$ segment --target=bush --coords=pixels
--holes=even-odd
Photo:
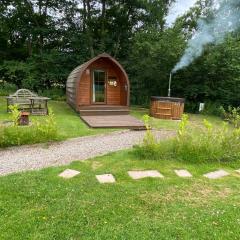
[[[0,96],[8,96],[8,95],[13,93],[16,92],[17,88],[17,86],[16,85],[5,82],[3,83],[4,82],[0,83]]]
[[[222,109],[221,111],[222,107],[221,104],[216,102],[206,102],[204,108],[204,109],[201,113],[205,115],[212,115],[216,116],[221,117],[222,113]]]
[[[28,126],[18,126],[14,124],[10,126],[0,126],[0,147],[5,147],[17,145],[30,144],[44,142],[48,141],[57,140],[58,135],[57,132],[57,127],[55,121],[54,116],[51,110],[50,110],[48,115],[45,119],[40,122],[41,121],[33,121],[32,125]]]
[[[237,108],[229,106],[227,110],[225,110],[222,106],[220,110],[221,110],[222,116],[224,120],[230,122],[228,123],[234,124],[232,125],[236,128],[240,128],[240,107]]]
[[[3,64],[0,65],[0,79],[4,80],[5,82],[10,83],[16,85],[19,89],[20,87],[21,89],[23,81],[29,77],[29,66],[25,62],[12,60],[10,61],[4,61]]]
[[[240,128],[233,129],[229,128],[227,123],[223,123],[223,126],[220,128],[214,128],[211,123],[204,119],[203,125],[197,132],[193,133],[188,127],[188,116],[184,114],[178,130],[177,135],[175,138],[165,141],[160,142],[144,141],[143,144],[135,148],[135,154],[144,159],[174,159],[176,160],[196,163],[205,162],[229,162],[236,161],[240,159]],[[148,138],[147,134],[145,138]]]
[[[9,108],[11,111],[11,118],[14,125],[15,126],[17,126],[19,121],[20,115],[21,117],[21,112],[19,110],[19,106],[15,104],[16,105],[10,105]]]
[[[43,90],[44,91],[39,92],[39,96],[40,95],[51,98],[53,100],[62,101],[66,100],[66,94],[64,89],[62,88],[56,88],[55,86],[55,88]]]
[[[185,104],[185,108],[184,106],[186,112],[193,113],[198,113],[199,107],[199,103],[191,101],[186,100]]]
[[[158,147],[155,136],[152,134],[151,129],[150,122],[150,118],[147,114],[143,116],[143,120],[145,124],[146,129],[146,133],[143,140],[143,145],[139,149],[137,145],[136,148],[138,148],[139,152],[142,157],[147,159],[153,155],[156,155],[157,150],[158,152]]]

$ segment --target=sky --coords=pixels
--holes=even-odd
[[[167,23],[170,25],[175,21],[177,17],[183,15],[188,9],[192,7],[197,0],[176,0],[175,4],[171,8],[170,12],[167,18]]]

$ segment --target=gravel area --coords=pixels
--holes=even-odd
[[[0,175],[6,175],[12,173],[30,170],[34,170],[54,166],[66,165],[76,160],[85,160],[90,158],[124,149],[132,148],[130,147],[141,142],[146,131],[136,131],[124,130],[124,131],[105,134],[95,136],[81,137],[59,142],[47,144],[41,144],[7,148],[7,149],[0,150]],[[167,131],[163,130],[161,131],[153,131],[156,136],[159,140],[175,135],[174,131]]]

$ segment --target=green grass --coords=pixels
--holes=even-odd
[[[90,128],[80,119],[79,115],[70,108],[65,102],[57,101],[50,101],[49,106],[53,111],[55,115],[56,121],[58,128],[59,140],[76,137],[83,136],[93,135],[111,132],[118,129],[96,129]],[[162,120],[152,118],[153,127],[161,129],[167,129],[174,130],[178,127],[178,122],[174,121]],[[10,114],[6,112],[6,101],[4,97],[0,97],[0,121],[5,121],[10,120]],[[132,107],[131,110],[131,114],[136,117],[142,120],[143,115],[148,113],[148,109],[143,109],[139,107]],[[44,118],[44,116],[30,116],[30,119],[38,119],[40,120]]]
[[[239,239],[240,231],[240,183],[239,185],[240,176],[233,170],[240,167],[235,165],[203,164],[189,164],[163,160],[159,161],[148,160],[144,161],[139,160],[131,151],[123,151],[96,158],[83,162],[75,162],[66,167],[49,168],[44,170],[11,175],[0,178],[0,239],[59,239],[139,239],[226,239]],[[157,169],[164,175],[166,179],[146,179],[134,181],[127,175],[127,171],[135,169]],[[224,167],[232,175],[218,180],[207,180],[201,174]],[[116,177],[117,183],[100,185],[94,176],[95,174],[111,173]],[[66,168],[80,170],[81,174],[72,179],[66,180],[59,178],[58,174]],[[172,170],[186,168],[194,175],[193,179],[179,179]]]
[[[221,127],[223,123],[222,119],[218,118],[220,117],[206,115],[198,114],[187,114],[189,115],[190,127],[195,130],[199,128],[200,125],[202,125],[204,119],[205,119],[211,122],[214,126],[219,127]],[[151,117],[150,119],[150,123],[152,127],[158,129],[173,130],[177,130],[179,125],[179,120],[171,120],[159,119]],[[144,114],[149,114],[149,109],[145,108],[137,107],[139,106],[133,106],[135,107],[131,107],[131,115],[132,115],[139,119],[142,119]]]
[[[240,168],[239,161],[222,165],[218,163],[193,163],[179,162],[175,160],[140,160],[134,153],[134,149],[110,154],[83,162],[76,161],[68,166],[50,168],[38,171],[27,172],[0,177],[0,239],[35,239],[39,240],[66,239],[148,239],[239,239],[240,231],[240,183],[240,175],[233,170]],[[61,139],[96,134],[112,131],[115,129],[90,129],[81,121],[79,117],[66,103],[51,101],[50,105],[55,113],[57,124]],[[145,179],[134,181],[127,174],[127,170],[155,169],[160,171],[165,177],[164,179]],[[197,133],[204,118],[210,121],[217,127],[222,126],[222,120],[216,117],[190,114],[190,130]],[[150,118],[153,128],[173,130],[178,129],[179,121],[171,121]],[[226,169],[232,175],[218,180],[209,180],[203,177],[202,174],[222,168]],[[114,184],[106,184],[102,185],[97,182],[95,174],[112,173],[118,181]],[[66,180],[59,178],[58,174],[66,168],[80,170],[81,174],[72,179]],[[175,176],[174,169],[188,169],[193,175],[193,179],[182,179]],[[6,111],[5,100],[0,97],[0,121],[10,119]],[[149,113],[147,109],[134,107],[130,110],[132,115],[140,119],[143,115]],[[39,119],[44,117],[33,117]]]
[[[53,110],[57,124],[58,128],[59,136],[59,140],[64,139],[82,136],[94,135],[115,131],[118,129],[107,129],[109,128],[101,129],[96,129],[90,128],[80,119],[79,114],[74,111],[68,106],[66,102],[60,101],[49,101],[49,107]],[[164,120],[156,119],[152,118],[153,127],[160,129],[166,129],[175,130],[178,125],[177,121]],[[4,97],[0,97],[0,122],[10,120],[10,114],[6,112],[6,101]],[[144,114],[148,114],[148,109],[139,107],[133,107],[130,114],[141,120]],[[44,118],[44,116],[30,116],[30,119],[36,119],[40,120]]]
[[[66,103],[67,102],[55,101],[50,101],[49,107],[52,109],[55,115],[57,126],[58,126],[59,140],[76,137],[82,136],[93,135],[110,132],[111,132],[117,129],[96,129],[90,128],[80,119],[79,114],[78,114],[71,109]],[[2,97],[0,97],[0,121],[3,121],[10,120],[10,114],[6,112],[6,100]],[[44,118],[44,116],[31,116],[30,119],[38,119],[40,120]]]
[[[79,114],[78,114],[71,109],[66,103],[67,102],[59,102],[53,101],[49,103],[51,108],[52,108],[56,118],[57,125],[59,130],[59,134],[64,138],[70,138],[82,136],[93,135],[111,132],[117,129],[96,129],[90,128],[80,119]]]
[[[159,129],[176,130],[178,127],[179,121],[167,120],[152,118],[151,116],[150,120],[151,126],[154,128]],[[136,106],[132,107],[131,108],[131,115],[137,118],[142,120],[143,116],[143,115],[148,114],[149,116],[149,109],[143,108]]]
[[[79,115],[70,108],[65,102],[57,101],[50,101],[49,105],[52,109],[55,115],[56,120],[58,128],[58,135],[59,135],[58,139],[61,140],[75,137],[93,135],[111,132],[118,129],[96,129],[90,128],[80,119]],[[165,120],[151,118],[151,124],[153,128],[159,129],[176,130],[179,124],[179,121]],[[221,121],[219,118],[215,117],[198,115],[194,115],[190,114],[190,119],[192,127],[198,127],[201,121],[205,118],[212,120],[215,124],[219,124]],[[10,114],[6,112],[6,101],[4,97],[0,97],[0,122],[10,120]],[[142,120],[144,114],[150,114],[148,109],[135,106],[131,108],[131,115],[132,115],[141,120]],[[44,118],[44,116],[30,116],[30,119],[38,119],[40,120]]]

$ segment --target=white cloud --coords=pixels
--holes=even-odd
[[[177,0],[170,9],[170,10],[169,14],[166,19],[168,25],[170,25],[175,22],[176,18],[182,15],[188,10],[195,4],[197,0]]]

